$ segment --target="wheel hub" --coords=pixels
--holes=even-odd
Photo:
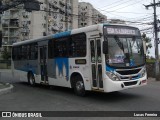
[[[82,81],[78,81],[76,84],[76,87],[78,91],[81,91],[83,89],[83,85]]]

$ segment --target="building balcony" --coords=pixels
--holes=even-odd
[[[58,5],[54,3],[54,0],[53,3],[49,3],[49,8],[58,9],[59,9]]]
[[[54,10],[58,10],[60,8],[56,5],[52,5],[52,7]]]
[[[58,2],[55,0],[49,0],[49,3],[52,5],[58,6],[57,5]]]
[[[10,36],[7,35],[3,36],[3,38],[10,38],[8,37]]]
[[[12,15],[14,16],[10,16],[10,19],[19,19],[19,16],[17,15]]]
[[[11,32],[10,37],[14,38],[18,38],[19,37],[19,33],[13,33],[15,34],[12,33]]]
[[[2,23],[2,27],[8,27],[9,25],[9,23]]]
[[[10,11],[19,11],[19,9],[15,8],[11,8]]]
[[[67,3],[67,9],[71,9],[70,10],[72,9],[71,3]]]
[[[2,45],[8,45],[8,41],[2,41]]]
[[[19,28],[19,24],[11,24],[10,23],[9,28]]]
[[[62,0],[60,0],[59,3],[61,6],[65,6],[65,2]]]
[[[29,14],[27,12],[23,12],[22,14],[23,18],[29,18]]]
[[[59,12],[62,14],[66,13],[65,12],[65,8],[59,8]]]
[[[58,30],[57,25],[53,25],[51,28],[51,31],[58,31],[59,29]]]
[[[11,41],[6,41],[2,42],[2,45],[5,46],[12,46],[13,44],[14,43],[18,41],[16,40],[9,40]]]
[[[23,26],[28,26],[28,22],[26,21],[22,21],[21,24]]]
[[[3,14],[2,19],[10,19],[10,15],[4,15]]]
[[[7,32],[3,32],[2,35],[4,37],[8,37],[9,35],[9,33]]]
[[[72,14],[72,10],[68,9],[67,12],[68,15],[71,15]]]
[[[72,19],[68,19],[68,22],[71,23],[72,23]]]
[[[28,29],[21,29],[21,33],[29,33],[31,31]]]

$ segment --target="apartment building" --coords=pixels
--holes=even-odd
[[[19,8],[14,8],[4,12],[1,19],[2,31],[3,33],[2,46],[3,44],[2,51],[6,46],[9,51],[11,47],[14,42],[22,41],[26,40],[40,37],[45,36],[50,34],[54,34],[58,32],[69,30],[76,28],[78,28],[78,20],[74,15],[78,15],[78,0],[37,0],[42,3],[41,6],[40,11],[27,12],[23,9],[23,5],[19,6],[17,7]]]
[[[7,11],[6,10],[2,16],[1,17],[2,36],[2,46],[5,47],[10,50],[11,47],[14,42],[16,42],[20,41],[19,27],[20,27],[19,23],[20,17],[19,13],[19,9],[15,8],[17,9],[11,9]]]
[[[78,28],[78,19],[76,19],[74,15],[77,15],[78,13],[78,0],[48,0],[48,5],[47,3],[48,8],[47,8],[49,11],[47,16],[49,17],[48,20],[48,32],[49,34],[53,34],[59,32],[65,31],[73,29]]]
[[[107,20],[107,16],[106,16],[102,14],[97,10],[89,3],[85,2],[79,2],[78,9],[79,15],[78,22],[78,26],[80,27],[84,27],[90,25],[101,23],[103,23]]]

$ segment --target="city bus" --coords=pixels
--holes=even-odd
[[[87,90],[88,91],[113,92],[145,85],[147,84],[147,77],[145,63],[145,45],[141,38],[140,32],[138,28],[124,25],[98,24],[76,29],[38,38],[15,43],[13,45],[12,54],[12,58],[14,69],[14,73],[20,77],[20,80],[28,82],[30,85],[41,84],[66,87],[73,88],[77,95],[84,96]]]

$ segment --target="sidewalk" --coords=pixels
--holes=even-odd
[[[0,82],[0,95],[11,92],[13,88],[13,85],[12,85],[8,83],[4,83]]]
[[[3,72],[7,73],[11,73],[11,70],[5,69],[0,69],[0,95],[11,92],[13,88],[13,85],[9,84],[10,83],[5,83],[1,82],[2,77],[1,79],[1,73],[5,73]]]

